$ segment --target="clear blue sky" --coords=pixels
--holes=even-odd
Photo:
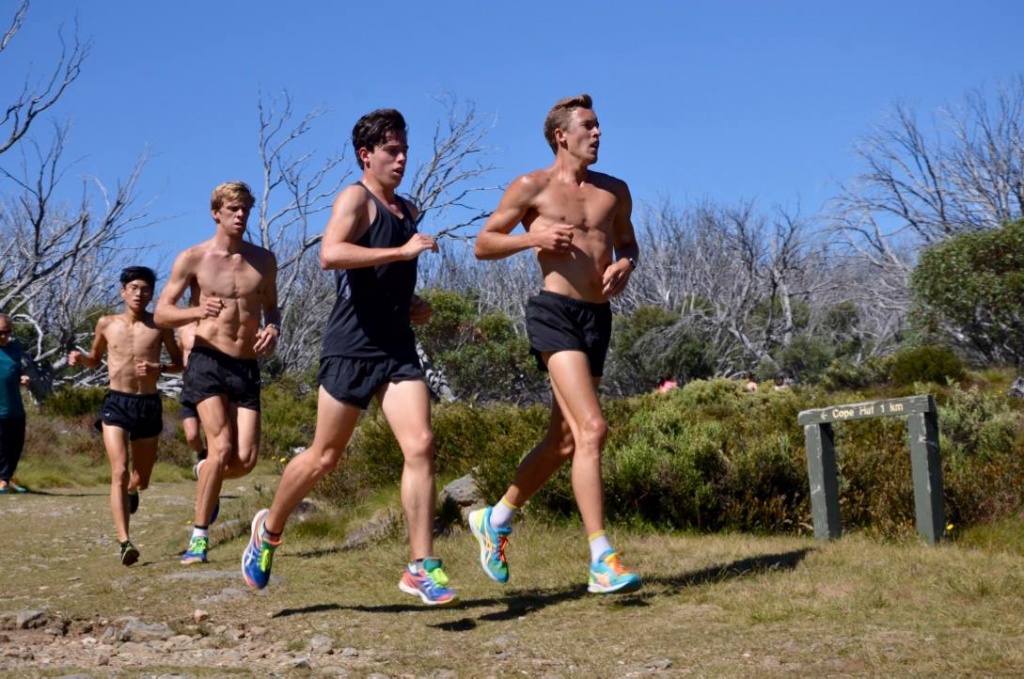
[[[727,203],[753,198],[763,208],[781,205],[812,213],[859,169],[852,148],[897,100],[913,106],[926,119],[937,107],[958,102],[970,88],[990,88],[1024,70],[1019,46],[1024,4],[1018,0],[793,0],[521,1],[517,3],[424,1],[383,2],[231,0],[150,3],[124,0],[34,0],[22,32],[0,59],[0,103],[22,85],[25,73],[40,75],[52,64],[60,24],[70,34],[77,16],[80,34],[95,44],[81,77],[53,115],[74,121],[69,157],[82,158],[70,175],[96,174],[109,184],[126,175],[143,148],[151,154],[141,187],[153,217],[166,220],[146,235],[168,255],[213,233],[207,201],[213,185],[237,177],[258,185],[256,104],[259,92],[289,90],[300,113],[322,104],[331,110],[315,127],[315,144],[326,152],[346,148],[352,124],[361,114],[378,107],[398,107],[410,122],[413,165],[429,151],[429,135],[442,110],[433,97],[445,90],[476,103],[478,111],[497,116],[489,141],[494,148],[495,184],[552,161],[541,132],[542,119],[555,99],[580,92],[592,93],[604,133],[599,169],[627,180],[639,204],[670,195],[679,204],[706,198]],[[2,0],[4,26],[17,2]]]

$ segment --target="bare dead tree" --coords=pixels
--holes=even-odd
[[[717,374],[730,374],[758,362],[775,363],[779,351],[791,345],[798,331],[807,331],[803,316],[807,307],[824,315],[838,288],[827,266],[826,245],[811,239],[808,220],[777,208],[769,217],[757,212],[751,202],[729,207],[708,203],[679,208],[664,198],[659,205],[639,211],[638,232],[643,251],[642,266],[635,272],[619,306],[626,313],[645,305],[665,308],[678,314],[679,320],[675,325],[654,332],[658,337],[647,338],[650,355],[665,353],[684,336],[696,332],[713,347]],[[801,326],[796,321],[797,305],[802,310]]]
[[[81,68],[91,49],[91,41],[82,42],[76,32],[70,43],[66,42],[61,32],[60,36],[60,48],[57,61],[48,75],[33,83],[28,75],[20,92],[12,102],[7,103],[0,118],[0,155],[13,148],[27,133],[39,116],[54,106],[81,74]],[[0,54],[4,51],[16,37],[22,26],[29,10],[30,0],[21,0],[9,25],[0,38]]]
[[[418,166],[413,176],[410,198],[420,209],[419,223],[429,226],[437,239],[452,238],[469,242],[465,230],[483,221],[490,215],[490,211],[476,204],[474,198],[502,189],[500,185],[481,184],[481,180],[494,168],[487,159],[491,149],[484,143],[493,126],[493,122],[480,115],[472,101],[462,104],[457,97],[449,93],[443,93],[436,98],[444,109],[444,117],[436,124],[432,140],[432,153],[427,161]]]
[[[343,151],[322,158],[308,142],[314,124],[328,113],[325,108],[317,107],[298,117],[295,113],[290,95],[286,90],[278,97],[261,95],[257,103],[258,123],[258,146],[262,171],[262,187],[258,210],[258,236],[260,245],[273,251],[278,259],[278,293],[283,325],[287,337],[277,351],[276,359],[284,370],[292,368],[304,369],[315,363],[319,354],[320,325],[309,320],[325,318],[330,308],[331,286],[330,277],[320,272],[315,255],[322,236],[321,213],[330,209],[334,197],[351,174],[351,170],[337,171],[345,156]]]
[[[874,269],[873,285],[867,289],[875,291],[875,302],[888,310],[896,309],[904,315],[909,311],[910,299],[907,283],[919,250],[965,230],[994,228],[1024,216],[1024,76],[1018,76],[1008,84],[998,86],[993,99],[980,89],[969,92],[960,105],[938,112],[930,128],[922,127],[913,111],[905,105],[895,105],[891,119],[864,138],[857,150],[866,170],[840,188],[840,195],[832,207],[832,236],[847,246],[859,265]]]
[[[49,386],[53,376],[63,368],[67,349],[80,343],[91,328],[82,328],[91,311],[108,306],[114,271],[144,248],[129,248],[124,243],[125,236],[150,224],[145,205],[139,207],[136,186],[146,159],[141,156],[128,178],[109,188],[96,177],[83,178],[77,204],[60,201],[58,189],[68,180],[62,159],[67,143],[67,126],[54,125],[49,146],[43,147],[33,140],[24,140],[19,147],[23,161],[18,175],[0,167],[0,179],[15,189],[6,193],[0,211],[0,230],[5,234],[3,267],[0,271],[0,308],[33,330],[34,339],[27,352],[35,364],[34,368]]]

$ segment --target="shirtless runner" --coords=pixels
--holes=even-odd
[[[109,390],[103,400],[98,426],[101,430],[111,469],[110,507],[119,541],[121,562],[128,567],[134,564],[141,554],[130,540],[130,516],[138,510],[140,492],[148,487],[157,452],[158,436],[162,430],[162,403],[156,387],[160,374],[181,372],[182,360],[172,332],[157,327],[152,314],[146,308],[154,296],[155,273],[147,267],[132,266],[124,269],[120,277],[120,295],[125,303],[124,313],[100,317],[96,325],[92,347],[87,354],[77,349],[69,352],[68,361],[71,366],[99,367],[106,352],[109,377]],[[161,347],[166,348],[171,363],[161,363]]]
[[[197,467],[198,483],[193,532],[189,545],[181,560],[183,564],[206,563],[209,544],[208,526],[216,518],[223,479],[243,477],[255,468],[260,440],[260,369],[256,358],[272,354],[281,334],[276,285],[277,267],[276,257],[268,250],[244,240],[248,219],[255,200],[250,188],[242,182],[229,182],[215,187],[211,199],[211,213],[216,226],[213,237],[180,253],[173,264],[171,276],[156,305],[156,322],[163,327],[180,327],[198,321],[185,375],[182,399],[195,405],[205,434],[208,452],[206,460]],[[179,307],[175,305],[187,290],[198,291],[198,306]]]
[[[598,388],[611,335],[610,298],[621,293],[637,265],[638,249],[631,220],[632,202],[626,182],[589,169],[597,160],[601,132],[590,96],[585,94],[558,101],[545,119],[544,134],[556,157],[552,166],[517,177],[509,187],[477,238],[474,253],[481,260],[500,259],[531,248],[536,254],[544,279],[543,291],[529,299],[525,318],[532,351],[541,370],[549,372],[553,395],[548,433],[519,464],[510,487],[497,505],[472,512],[468,519],[479,544],[481,565],[488,576],[502,584],[510,578],[505,552],[514,514],[565,462],[572,460],[572,487],[590,543],[589,591],[599,593],[634,591],[640,587],[640,578],[623,567],[605,532],[601,462],[607,429],[598,398]],[[513,235],[512,230],[521,222],[526,232]]]

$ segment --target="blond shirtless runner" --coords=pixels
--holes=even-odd
[[[532,351],[541,369],[549,372],[553,395],[548,433],[519,464],[512,484],[498,504],[470,513],[469,523],[480,544],[480,564],[489,577],[504,584],[510,577],[504,552],[514,514],[564,463],[572,459],[572,486],[588,537],[591,555],[588,591],[599,593],[634,591],[640,587],[640,578],[623,568],[605,533],[601,457],[608,429],[598,401],[598,388],[611,335],[611,311],[608,299],[621,293],[637,265],[638,251],[631,219],[632,204],[629,189],[622,180],[587,169],[597,161],[601,132],[589,94],[557,101],[545,120],[544,133],[556,157],[552,166],[520,176],[508,188],[476,240],[474,253],[478,259],[500,259],[530,248],[535,252],[544,278],[544,289],[528,301],[526,320]],[[513,235],[512,230],[521,222],[526,232]]]
[[[128,567],[138,560],[139,552],[130,541],[129,518],[138,508],[138,492],[147,488],[156,457],[158,436],[162,429],[162,404],[156,387],[160,374],[180,372],[182,368],[181,356],[172,332],[158,328],[151,313],[145,310],[154,295],[155,273],[147,267],[128,267],[122,273],[120,294],[126,305],[122,314],[101,317],[97,323],[92,347],[87,354],[75,349],[68,354],[70,366],[84,365],[91,368],[99,367],[106,352],[110,389],[104,397],[99,423],[111,468],[110,506],[120,544],[120,559]],[[161,363],[161,347],[166,348],[171,363]]]
[[[243,240],[254,199],[252,192],[243,182],[229,182],[215,187],[211,199],[211,213],[216,226],[213,238],[180,252],[173,265],[171,276],[156,305],[156,322],[163,327],[180,327],[198,321],[184,381],[183,399],[196,405],[209,452],[205,463],[199,466],[194,531],[181,563],[206,563],[209,524],[216,516],[223,479],[246,476],[256,465],[260,438],[260,376],[257,358],[274,352],[281,332],[276,287],[277,265],[275,256],[268,250]],[[179,307],[175,304],[189,288],[199,293],[197,306]]]

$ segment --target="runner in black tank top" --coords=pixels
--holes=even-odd
[[[415,353],[415,339],[410,323],[409,312],[417,275],[417,259],[358,269],[334,270],[337,298],[326,326],[321,358],[336,356],[368,358],[407,354],[411,350]],[[365,232],[356,242],[359,246],[377,248],[393,248],[405,244],[417,230],[405,201],[401,199],[403,218],[397,217],[361,183],[356,183],[365,190],[376,206],[376,215]]]
[[[289,461],[274,496],[272,506],[257,513],[251,523],[250,540],[241,560],[246,583],[260,589],[269,584],[273,556],[290,515],[319,479],[337,466],[363,413],[375,398],[402,452],[401,497],[409,536],[409,559],[399,579],[398,589],[432,606],[452,605],[458,599],[434,550],[433,532],[436,498],[434,438],[430,426],[430,396],[418,358],[411,324],[428,323],[431,313],[430,303],[414,295],[419,255],[438,250],[435,237],[416,231],[417,208],[395,193],[406,171],[408,152],[406,123],[400,113],[392,109],[380,109],[360,118],[353,129],[352,142],[363,175],[360,182],[346,186],[335,199],[320,245],[320,267],[335,272],[337,298],[326,325],[319,371],[316,430],[311,445]],[[341,573],[339,586],[349,587]]]

